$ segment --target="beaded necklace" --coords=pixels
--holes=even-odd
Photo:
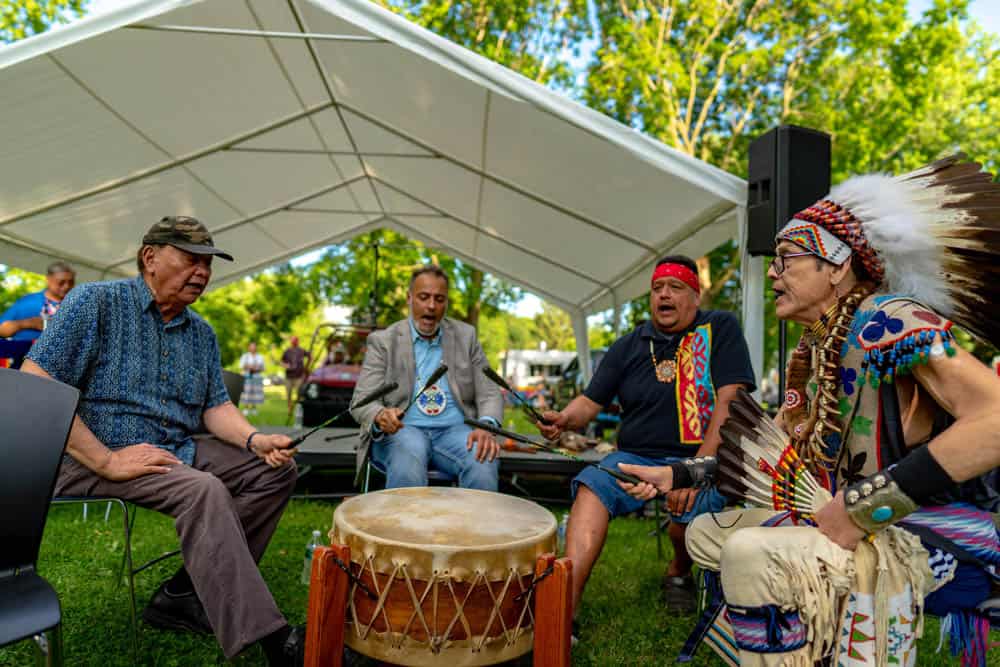
[[[668,384],[672,382],[676,379],[678,355],[684,341],[683,337],[679,342],[672,359],[665,359],[658,362],[656,357],[652,338],[650,338],[649,345],[651,358],[656,377],[659,382]]]

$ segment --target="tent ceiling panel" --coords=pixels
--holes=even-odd
[[[0,70],[0,90],[9,92],[0,95],[0,142],[3,168],[0,175],[0,220],[21,212],[116,178],[162,160],[166,157],[111,114],[49,59],[41,58],[24,63],[19,67]],[[52,156],[36,169],[33,165],[39,155]],[[40,169],[44,169],[44,177],[40,177]]]
[[[257,226],[289,248],[296,248],[309,245],[319,238],[324,238],[357,228],[380,216],[352,214],[317,213],[298,211],[283,211],[257,221]]]
[[[318,151],[328,150],[335,151],[350,151],[351,147],[346,135],[336,120],[336,111],[328,109],[273,129],[236,144],[233,148],[238,151],[248,149],[295,152]],[[320,130],[320,118],[328,114],[332,115],[335,121],[334,125],[324,124]],[[338,132],[327,132],[326,129],[336,129]],[[323,142],[319,139],[322,133]],[[323,141],[327,145],[324,149]]]
[[[373,186],[370,180],[366,179],[353,182],[347,187],[358,206],[361,211],[370,211],[381,210],[381,205],[373,189]]]
[[[295,209],[334,211],[353,211],[362,210],[358,205],[350,187],[345,185],[311,199],[304,201],[291,208]]]
[[[98,258],[100,264],[109,265],[127,258],[136,251],[142,236],[152,224],[166,215],[192,215],[204,220],[211,229],[223,221],[233,218],[236,212],[194,179],[182,168],[175,168],[135,182],[17,222],[3,229],[33,242],[58,248],[69,256],[83,255]]]
[[[256,265],[270,257],[280,255],[289,250],[286,245],[278,243],[271,234],[267,233],[256,225],[252,224],[238,227],[213,235],[213,240],[217,247],[223,248],[234,257],[234,262],[230,263],[224,260],[218,260],[213,263],[213,268],[224,275],[240,272],[241,267]]]
[[[424,145],[468,163],[478,165],[482,163],[483,116],[487,94],[483,88],[428,61],[408,57],[406,52],[398,47],[386,44],[353,45],[348,48],[339,43],[317,42],[315,46],[334,84],[337,101],[359,110],[408,137],[416,138]]]
[[[515,100],[498,97],[491,101],[486,170],[504,180],[521,186],[542,198],[560,205],[589,219],[603,222],[629,236],[654,246],[663,232],[650,222],[672,218],[686,219],[721,200],[710,192],[692,190],[690,183],[665,176],[661,171],[651,168],[639,158],[624,152],[610,150],[607,140]],[[588,192],[589,196],[581,197],[580,192]]]
[[[746,186],[741,180],[661,144],[406,21],[369,0],[126,0],[119,8],[0,49],[0,146],[0,261],[39,271],[50,260],[63,256],[81,266],[81,277],[132,273],[133,254],[145,229],[165,214],[192,214],[204,220],[239,261],[216,263],[216,285],[377,227],[392,227],[514,282],[570,310],[576,316],[613,305],[610,286],[622,301],[645,291],[650,262],[663,250],[683,250],[697,256],[734,234],[731,211],[742,204]]]
[[[441,217],[419,217],[395,214],[390,216],[404,225],[409,229],[417,230],[429,237],[436,239],[447,239],[447,244],[454,250],[464,255],[472,257],[476,252],[476,232],[472,229],[465,227],[456,227],[452,219]],[[436,244],[441,248],[441,240]]]
[[[386,213],[391,214],[409,214],[437,215],[435,211],[431,208],[422,204],[416,200],[403,193],[393,189],[382,183],[375,182],[374,186],[380,201]]]
[[[60,51],[57,56],[84,84],[144,134],[173,155],[179,156],[258,128],[301,109],[265,43],[258,39],[227,39],[224,48],[219,48],[218,38],[192,34],[136,30],[122,30],[109,33],[102,39],[84,41]]]
[[[437,159],[392,158],[379,157],[365,159],[371,175],[392,187],[403,190],[411,196],[449,214],[474,223],[477,216],[477,196],[480,177],[449,162]]]
[[[281,62],[290,74],[294,88],[307,106],[328,100],[328,95],[319,72],[304,41],[300,40],[278,39],[267,38],[268,44],[277,54]],[[228,0],[234,2],[245,2],[256,21],[258,27],[263,30],[285,32],[298,32],[299,28],[288,2],[277,2],[273,0]]]
[[[290,202],[329,186],[339,183],[341,179],[326,155],[297,155],[266,153],[261,154],[226,152],[213,154],[190,163],[189,168],[244,214],[252,214],[283,202]]]
[[[536,252],[566,265],[578,265],[581,255],[586,254],[593,257],[585,272],[603,282],[622,267],[636,261],[644,252],[643,248],[616,237],[603,230],[584,224],[573,225],[571,234],[566,233],[570,220],[565,214],[488,181],[483,186],[481,224],[483,228],[515,244],[530,248]]]
[[[154,25],[179,25],[220,28],[253,29],[258,27],[244,0],[221,0],[214,2],[195,2],[152,18],[144,23]]]
[[[362,27],[343,19],[310,1],[290,0],[296,7],[303,21],[305,32],[338,35],[371,36],[370,32]],[[254,0],[254,2],[271,2],[274,0]]]
[[[349,111],[344,111],[343,116],[359,151],[363,153],[388,153],[406,155],[418,155],[429,156],[433,154],[418,145],[363,118]]]

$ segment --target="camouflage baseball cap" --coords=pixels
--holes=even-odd
[[[145,235],[142,240],[143,245],[171,245],[187,252],[195,254],[209,254],[218,256],[229,261],[233,261],[233,256],[213,246],[213,238],[203,223],[194,218],[185,216],[166,216],[152,226]]]

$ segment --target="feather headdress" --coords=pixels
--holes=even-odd
[[[741,388],[729,407],[729,416],[721,428],[722,441],[717,454],[718,462],[717,479],[720,492],[732,498],[763,507],[790,512],[794,517],[811,521],[814,513],[831,499],[830,493],[819,485],[797,454],[787,435],[769,417],[746,390]]]
[[[857,256],[873,280],[884,284],[887,291],[912,298],[939,312],[984,340],[1000,344],[1000,184],[977,163],[967,161],[961,153],[933,163],[915,171],[896,177],[878,174],[854,177],[834,187],[828,196],[795,215],[777,237],[794,242],[837,264],[853,254]]]

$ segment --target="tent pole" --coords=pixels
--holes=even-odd
[[[747,215],[745,206],[740,206],[737,210],[737,219],[739,234],[741,258],[742,318],[742,327],[745,339],[748,345],[750,357],[759,392],[760,383],[764,373],[764,257],[751,257],[747,251],[746,240]]]

